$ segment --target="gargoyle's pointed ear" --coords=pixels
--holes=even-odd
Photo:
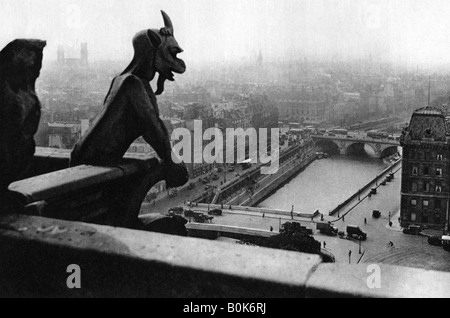
[[[161,46],[162,42],[161,38],[157,32],[153,30],[148,30],[148,36],[150,43],[151,46],[155,49],[159,48]]]

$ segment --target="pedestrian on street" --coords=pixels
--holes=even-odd
[[[367,224],[367,219],[365,217],[364,222],[364,224],[368,225]]]
[[[262,217],[264,218],[265,217],[265,213],[263,213]]]
[[[273,228],[274,227],[270,226],[270,232],[273,232]]]
[[[325,249],[326,247],[326,242],[324,240],[323,245]]]
[[[344,223],[345,221],[345,215],[343,215],[342,220]]]

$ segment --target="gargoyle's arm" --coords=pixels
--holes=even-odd
[[[143,134],[144,140],[151,145],[161,159],[166,162],[172,162],[170,139],[168,132],[164,124],[160,118],[157,109],[157,105],[154,105],[149,97],[145,88],[141,82],[134,77],[129,77],[126,82],[128,97],[137,114],[141,120],[145,130]]]

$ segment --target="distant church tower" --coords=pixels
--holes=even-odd
[[[88,65],[88,47],[87,43],[81,43],[81,56],[80,54],[81,61],[81,65],[86,66]]]
[[[257,60],[257,64],[258,66],[262,66],[263,62],[263,59],[261,50],[260,50]]]

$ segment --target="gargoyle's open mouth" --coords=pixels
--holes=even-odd
[[[157,86],[157,90],[155,93],[156,95],[160,95],[163,93],[164,89],[164,85],[166,80],[172,81],[176,80],[174,78],[174,73],[181,74],[183,74],[186,70],[186,66],[184,61],[180,59],[176,58],[173,67],[169,70],[164,71],[166,72],[160,72],[160,75],[158,79]]]

